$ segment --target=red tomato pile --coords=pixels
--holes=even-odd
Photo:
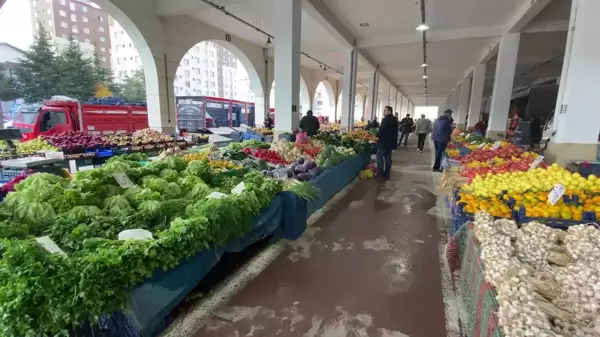
[[[478,161],[482,162],[487,161],[495,157],[505,159],[513,157],[519,158],[524,151],[523,149],[514,145],[510,145],[508,146],[499,148],[495,150],[487,149],[477,149],[468,154],[461,159],[461,164],[466,164],[473,161]]]
[[[322,149],[317,147],[315,147],[307,143],[305,144],[300,143],[296,143],[295,145],[298,149],[302,150],[303,153],[313,158],[315,158],[318,156]]]
[[[255,157],[259,159],[264,160],[270,163],[275,164],[287,164],[287,161],[284,159],[275,151],[267,149],[258,149],[254,150],[254,152],[249,148],[244,148],[242,151],[247,154],[253,155]]]

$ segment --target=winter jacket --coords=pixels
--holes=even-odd
[[[423,118],[419,118],[421,119],[417,120],[415,129],[415,133],[420,134],[424,134],[429,133],[431,126],[431,122],[429,119]]]
[[[436,142],[444,143],[448,143],[451,139],[452,127],[452,123],[451,119],[445,116],[440,116],[435,122],[432,129],[432,140]]]
[[[384,117],[381,122],[377,135],[378,139],[377,144],[379,148],[386,150],[392,150],[397,148],[398,126],[397,119],[391,114]]]
[[[411,132],[414,123],[411,117],[406,117],[402,119],[400,123],[402,127],[401,130],[403,133],[407,133]]]
[[[306,132],[308,137],[316,135],[318,130],[319,130],[320,124],[317,117],[313,116],[311,116],[305,115],[301,120],[299,126],[303,132]]]

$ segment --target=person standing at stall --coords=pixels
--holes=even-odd
[[[402,142],[402,141],[404,137],[404,146],[406,147],[407,145],[408,137],[414,125],[413,119],[410,116],[410,114],[407,114],[405,118],[402,119],[400,123],[401,127],[401,134],[398,143],[399,146]]]
[[[268,114],[266,119],[265,122],[265,128],[269,130],[272,130],[274,126],[274,122],[271,114]]]
[[[451,138],[452,128],[452,120],[451,118],[453,111],[449,109],[444,111],[444,115],[438,118],[435,122],[432,129],[432,139],[434,143],[435,149],[435,159],[433,169],[434,172],[442,172],[441,163],[442,157]]]
[[[314,116],[312,110],[308,110],[306,116],[304,116],[301,120],[299,125],[300,129],[304,132],[310,137],[316,135],[320,127],[320,124],[318,118]]]
[[[392,160],[392,151],[397,148],[396,142],[398,131],[398,124],[396,119],[393,115],[393,109],[389,106],[385,106],[384,111],[384,117],[381,122],[381,124],[377,133],[378,140],[377,141],[377,163],[378,177],[386,180],[390,179]]]
[[[431,122],[430,120],[426,118],[425,114],[422,114],[420,119],[416,121],[415,128],[415,133],[417,134],[418,138],[418,152],[422,153],[426,138],[427,134],[428,134],[431,127]]]

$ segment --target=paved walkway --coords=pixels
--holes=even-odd
[[[361,337],[365,336],[386,337],[427,337],[456,336],[445,317],[456,318],[449,310],[447,300],[445,313],[443,293],[452,288],[448,281],[444,280],[439,255],[445,241],[445,225],[440,220],[440,201],[436,195],[431,170],[431,157],[428,148],[423,154],[416,153],[414,135],[410,140],[408,148],[401,147],[393,154],[393,170],[391,180],[384,183],[373,180],[356,183],[343,198],[326,210],[319,220],[297,241],[286,243],[281,254],[223,306],[194,323],[197,337],[252,336]]]

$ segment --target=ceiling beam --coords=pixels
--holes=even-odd
[[[190,12],[206,10],[214,7],[200,0],[158,0],[157,5],[157,11],[160,16],[173,16],[185,14],[190,14]],[[219,0],[217,5],[225,6],[229,6],[242,3],[242,0]],[[216,3],[218,1],[213,1]]]
[[[470,28],[446,30],[429,30],[427,33],[427,38],[428,42],[455,40],[475,38],[483,38],[503,35],[504,27],[500,25],[501,26],[468,27]],[[371,39],[369,38],[363,39],[358,41],[358,48],[371,48],[402,45],[409,44],[422,43],[422,36],[415,33],[410,34],[394,35]]]
[[[542,21],[532,22],[523,29],[522,33],[535,33],[568,31],[569,24],[569,20],[550,20],[548,21]]]
[[[506,25],[505,29],[506,33],[512,33],[521,32],[552,0],[530,0],[532,1],[527,1],[518,9],[516,13],[512,18]]]
[[[323,28],[337,40],[349,48],[355,47],[357,45],[355,37],[353,35],[326,5],[323,0],[304,0],[302,6],[304,13],[310,16]],[[372,69],[377,69],[377,64],[368,53],[359,50],[358,54],[360,62],[361,61]],[[399,88],[389,80],[389,77],[384,72],[380,72],[380,76],[390,82],[395,89],[401,92]]]

